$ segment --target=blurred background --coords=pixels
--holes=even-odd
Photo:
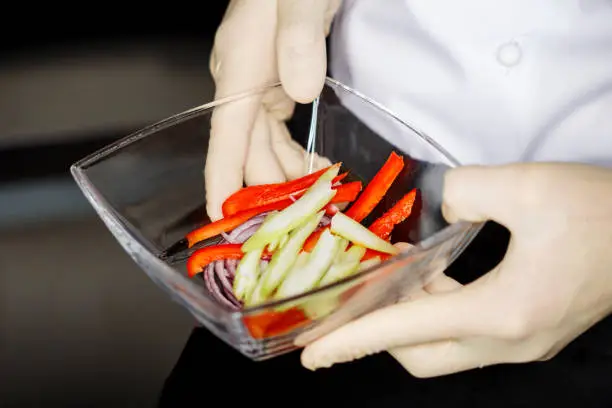
[[[70,176],[68,166],[85,155],[148,124],[213,99],[213,86],[208,70],[208,58],[215,32],[228,2],[217,0],[203,3],[198,9],[141,7],[127,3],[63,11],[56,5],[50,10],[5,11],[1,32],[0,81],[0,406],[84,406],[141,407],[154,406],[166,376],[170,373],[194,325],[191,316],[166,296],[130,260],[91,209]]]

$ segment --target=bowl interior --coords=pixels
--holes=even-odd
[[[219,107],[242,103],[246,97],[262,95],[274,87],[267,87],[190,110],[144,129],[82,160],[73,166],[74,177],[104,219],[112,218],[124,233],[118,240],[131,240],[144,248],[145,253],[138,256],[155,258],[149,269],[159,268],[162,262],[173,270],[177,282],[189,288],[192,300],[205,300],[208,305],[215,304],[216,312],[233,314],[220,305],[212,302],[200,279],[185,280],[185,262],[189,252],[163,260],[159,259],[160,253],[195,228],[210,222],[205,210],[206,197],[203,173],[210,134],[211,117]],[[287,125],[293,137],[305,150],[326,157],[332,162],[342,162],[345,169],[350,171],[350,179],[360,180],[367,184],[394,151],[404,157],[405,167],[386,196],[364,223],[368,224],[387,210],[401,197],[415,187],[420,192],[412,215],[396,228],[392,236],[392,242],[425,243],[429,249],[466,232],[466,225],[448,225],[441,214],[442,188],[445,171],[459,163],[426,135],[400,120],[383,107],[332,79],[328,79],[320,98],[311,104],[297,106],[293,116]],[[154,271],[148,270],[149,276],[168,290],[170,285]]]

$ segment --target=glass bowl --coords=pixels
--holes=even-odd
[[[73,165],[70,170],[79,187],[118,242],[148,276],[195,317],[208,330],[252,360],[264,360],[293,350],[366,313],[401,300],[413,290],[420,288],[446,269],[457,257],[480,229],[481,225],[468,223],[447,224],[441,214],[442,190],[444,171],[460,164],[432,139],[400,119],[381,105],[329,77],[319,98],[309,105],[299,105],[288,125],[294,138],[309,152],[315,152],[333,162],[341,162],[352,176],[368,183],[393,151],[403,156],[406,165],[391,189],[364,224],[380,215],[411,189],[418,188],[420,193],[413,214],[393,232],[392,241],[410,242],[413,247],[386,261],[333,284],[291,298],[237,311],[219,302],[206,290],[203,279],[186,277],[186,258],[196,247],[173,256],[166,256],[164,251],[194,229],[210,222],[205,209],[206,199],[203,172],[208,145],[211,118],[216,109],[257,97],[280,85],[276,84],[213,102],[179,114],[143,129],[96,152]]]

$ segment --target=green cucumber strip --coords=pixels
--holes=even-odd
[[[326,206],[336,193],[337,191],[333,189],[330,181],[325,181],[307,191],[302,197],[269,220],[264,222],[259,228],[242,246],[242,251],[247,252],[264,247],[276,239],[280,238],[300,225],[309,217],[318,212]]]
[[[337,254],[339,246],[339,238],[335,236],[327,229],[323,233],[320,238],[304,266],[300,268],[292,268],[291,273],[288,274],[279,287],[276,294],[276,298],[282,298],[289,297],[303,293],[316,288],[318,283],[330,267]]]
[[[287,242],[289,238],[289,234],[287,233],[283,235],[279,242],[279,246],[278,247],[279,249],[283,247]]]
[[[301,309],[310,320],[314,321],[325,317],[339,308],[340,304],[340,296],[347,288],[335,288],[335,289],[326,291],[320,295],[313,299],[310,299],[301,305]]]
[[[279,247],[281,239],[280,237],[276,239],[275,239],[267,245],[268,251],[272,252],[276,250]]]
[[[348,260],[332,265],[322,278],[318,285],[319,287],[336,282],[347,277],[351,275],[358,270],[360,264],[360,260]]]
[[[381,252],[394,255],[399,252],[398,248],[374,234],[365,227],[356,221],[342,213],[338,212],[331,218],[331,231],[336,234],[360,246]]]
[[[340,261],[345,255],[346,257],[346,251],[350,242],[347,240],[343,238],[339,237],[339,245],[338,254],[336,258],[337,261]]]
[[[263,279],[259,279],[258,283],[244,301],[245,307],[251,307],[263,303],[268,299],[263,295],[262,290]]]
[[[308,217],[302,226],[291,232],[285,245],[279,250],[274,253],[268,266],[261,279],[263,280],[262,287],[262,296],[267,297],[271,295],[281,283],[296,261],[305,241],[317,227],[324,214],[324,210]]]
[[[267,247],[268,251],[272,252],[277,248],[280,243],[281,236],[277,238],[279,239],[276,239],[270,242]],[[263,222],[270,222],[270,221],[273,217],[275,215],[279,212],[278,211],[274,211],[265,217]]]
[[[310,254],[306,252],[300,252],[298,255],[296,260],[294,264],[291,269],[295,269],[304,267],[306,264],[308,260]]]
[[[335,166],[331,167],[325,172],[321,175],[315,184],[319,182],[330,182],[338,175],[340,170],[340,166]],[[310,187],[312,188],[314,185]]]
[[[343,259],[344,262],[349,261],[360,261],[363,257],[365,254],[367,250],[366,248],[358,245],[353,245],[346,253]]]
[[[362,271],[369,268],[374,266],[380,263],[381,261],[380,257],[375,257],[359,263],[358,271]]]
[[[241,260],[236,270],[236,273],[233,285],[234,294],[238,300],[244,300],[256,286],[260,272],[260,265],[261,255],[263,251],[263,248],[246,253]]]

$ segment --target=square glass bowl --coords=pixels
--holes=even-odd
[[[364,222],[366,226],[411,189],[417,188],[419,192],[413,214],[393,231],[392,242],[410,242],[413,247],[386,261],[335,283],[292,298],[236,311],[217,301],[207,290],[201,277],[187,278],[186,259],[198,246],[172,256],[165,256],[164,251],[194,229],[210,222],[205,211],[206,199],[203,172],[208,147],[211,119],[217,109],[258,97],[280,85],[273,85],[210,103],[176,115],[126,137],[83,159],[70,168],[79,187],[118,242],[148,276],[214,334],[252,360],[264,360],[293,350],[364,314],[399,301],[413,290],[420,288],[446,269],[479,231],[480,225],[465,223],[447,224],[441,214],[443,172],[460,164],[430,138],[401,120],[381,105],[329,77],[320,96],[313,104],[299,106],[288,124],[293,136],[307,150],[328,158],[332,163],[341,162],[352,178],[368,183],[393,151],[403,156],[405,167],[384,199]]]

